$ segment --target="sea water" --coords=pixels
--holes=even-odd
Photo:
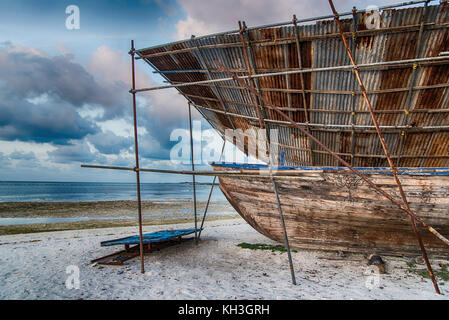
[[[50,202],[77,202],[100,201],[132,200],[136,200],[137,194],[135,183],[107,183],[85,182],[16,182],[0,181],[0,202],[27,202],[31,201]],[[187,201],[193,199],[193,183],[141,183],[141,196],[142,200],[160,201]],[[212,184],[196,184],[196,195],[198,201],[207,201]],[[216,184],[213,193],[213,201],[226,201],[225,197]]]
[[[82,182],[18,182],[0,181],[0,202],[80,202],[103,201],[137,200],[136,183],[104,183]],[[193,200],[193,183],[141,183],[141,200],[168,204],[184,202]],[[108,217],[95,216],[93,217],[22,217],[6,218],[0,217],[0,226],[41,223],[74,222],[78,221],[128,219],[136,217]],[[207,201],[212,185],[202,183],[196,185],[196,195],[198,203]],[[211,203],[220,204],[229,204],[217,184],[215,185],[211,199]],[[161,219],[173,218],[173,215],[160,210],[160,212],[143,213],[144,218]],[[192,217],[192,208],[187,207],[176,211],[176,218]],[[230,214],[236,213],[229,205],[229,209],[221,212],[210,212],[211,215]],[[202,215],[202,208],[197,214]]]

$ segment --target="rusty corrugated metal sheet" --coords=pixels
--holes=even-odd
[[[415,129],[423,127],[449,126],[449,112],[434,112],[449,107],[449,64],[419,66],[415,71],[410,66],[387,69],[361,70],[361,77],[368,91],[391,90],[396,92],[369,93],[380,126],[408,126],[415,130],[389,129],[383,134],[393,159],[401,166],[449,166],[449,135],[439,129],[421,131]],[[287,113],[297,122],[305,123],[307,119],[313,124],[340,125],[350,126],[340,129],[310,127],[311,133],[331,149],[356,166],[386,166],[387,162],[375,131],[368,128],[373,123],[360,95],[360,89],[351,70],[304,73],[304,89],[297,74],[258,78],[256,84],[270,103],[283,108],[289,108]],[[438,56],[441,51],[449,51],[449,5],[444,2],[439,5],[427,7],[425,25],[422,36],[421,54],[416,55],[419,26],[425,7],[385,10],[381,12],[380,28],[391,29],[369,33],[364,21],[367,13],[357,13],[354,21],[350,19],[341,20],[344,32],[356,32],[349,42],[356,62],[360,64]],[[242,75],[248,74],[240,34],[233,33],[195,39],[138,51],[139,55],[144,56],[159,71],[202,69],[211,72],[177,72],[164,74],[171,83],[226,78],[227,74],[217,71],[216,61]],[[252,96],[233,81],[208,85],[182,87],[177,89],[197,106],[213,126],[222,133],[228,128],[245,130],[258,128],[257,120],[228,116],[224,112],[256,118],[257,114]],[[294,25],[281,27],[252,29],[247,32],[248,41],[247,46],[251,69],[257,73],[293,69],[299,67]],[[334,20],[321,20],[314,24],[298,26],[301,62],[303,68],[315,68],[350,64]],[[270,123],[268,128],[279,130],[279,151],[285,153],[286,165],[338,165],[333,158],[314,145],[296,129],[284,124]],[[264,107],[265,119],[283,120],[276,112]],[[147,55],[187,48],[192,50],[154,56]],[[406,104],[409,86],[422,88],[411,91],[410,104]],[[368,127],[364,130],[356,129],[352,134],[350,124]],[[256,135],[252,130],[248,135],[251,144]],[[426,89],[420,87],[446,85],[438,88]],[[301,94],[305,90],[305,105]],[[259,159],[267,161],[263,155],[259,155]]]

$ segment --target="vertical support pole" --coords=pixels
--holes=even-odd
[[[224,102],[222,96],[218,87],[215,83],[211,83],[210,86],[211,90],[214,92],[217,97],[222,108],[225,113],[226,116],[233,129],[236,130],[236,128],[231,117],[228,115],[228,111]],[[191,39],[194,43],[197,49],[199,57],[200,63],[203,65],[201,66],[207,70],[208,81],[213,79],[213,77],[210,71],[210,67],[207,63],[201,50],[201,48],[194,36],[193,37],[193,34]]]
[[[355,156],[354,158],[355,152],[355,131],[354,127],[355,123],[355,108],[358,98],[356,94],[357,81],[356,81],[355,77],[351,77],[351,87],[352,91],[351,96],[351,124],[352,128],[351,133],[351,143],[350,147],[351,157],[351,166],[355,166]],[[357,32],[358,27],[357,14],[357,10],[355,5],[352,10],[352,15],[353,19],[352,26],[352,52],[355,52],[356,48]]]
[[[292,107],[292,99],[290,90],[291,88],[290,79],[290,75],[285,75],[286,86],[288,91],[287,92],[287,105],[290,110]],[[284,67],[287,71],[290,67],[288,57],[288,45],[286,44],[285,43],[282,47],[283,53],[285,58],[284,59]],[[292,111],[289,110],[288,113],[291,118],[292,116]]]
[[[252,73],[251,66],[248,53],[246,44],[248,43],[249,45],[249,39],[245,39],[245,35],[246,29],[243,28],[242,23],[241,21],[238,22],[239,26],[239,30],[241,41],[243,46],[243,50],[245,61],[247,67],[248,73],[248,81],[253,88],[255,88],[255,83],[253,78],[252,77]],[[259,121],[259,127],[262,128],[264,127],[263,116],[262,118],[261,112],[262,106],[259,105],[259,102],[257,97],[253,92],[253,99]]]
[[[200,240],[201,234],[205,220],[209,205],[213,190],[216,182],[217,176],[214,176],[211,188],[209,194],[208,198],[203,215],[199,231],[198,236],[198,240]],[[219,161],[221,161],[224,151],[226,143],[226,140],[223,136],[223,143],[221,153],[219,159]]]
[[[411,212],[408,202],[397,173],[397,169],[391,159],[389,152],[373,111],[370,101],[368,97],[357,66],[347,42],[339,18],[339,16],[335,8],[332,0],[328,0],[341,36],[342,40],[347,52],[349,58],[354,68],[354,72],[360,86],[363,97],[368,108],[374,125],[375,125],[378,136],[391,169],[392,169],[394,178],[398,187],[402,200],[407,211]],[[410,216],[412,226],[420,248],[423,257],[425,261],[428,272],[433,283],[434,288],[437,294],[441,294],[428,258],[426,251],[419,232],[416,225],[414,216]],[[425,7],[427,9],[427,1]],[[422,17],[422,22],[425,20]]]
[[[299,74],[301,89],[301,93],[303,104],[305,121],[307,125],[306,128],[309,133],[311,133],[309,126],[311,116],[310,111],[307,106],[307,102],[305,88],[305,84],[303,72]],[[292,20],[294,27],[295,40],[297,53],[298,65],[299,69],[303,69],[301,51],[300,38],[296,15],[293,15],[293,20]],[[308,139],[308,150],[310,161],[307,165],[314,165],[313,156],[313,145],[311,139]],[[310,103],[312,103],[312,96],[310,93]]]
[[[272,165],[273,161],[271,152],[270,145],[269,133],[267,131],[266,136],[266,150],[268,159],[268,163],[270,172],[270,178],[273,185],[274,191],[276,198],[278,210],[280,214],[281,225],[283,229],[284,239],[285,244],[288,254],[289,262],[292,278],[292,283],[296,286],[296,281],[289,243],[283,214],[279,197],[278,192],[277,186],[272,174]],[[251,88],[250,92],[252,93],[258,116],[259,120],[259,124],[260,130],[264,129],[264,119],[262,115],[262,110],[259,110],[258,95],[261,92],[256,92],[257,89],[254,81],[251,77],[252,73],[250,61],[246,46],[247,41],[249,45],[249,38],[247,34],[247,39],[245,39],[246,27],[247,26],[239,21],[239,27],[241,39],[243,46],[243,50],[248,71],[248,81]],[[261,109],[264,102],[263,99],[260,99],[260,103]]]
[[[254,57],[254,51],[251,45],[250,38],[247,28],[246,23],[239,21],[239,30],[242,42],[244,54],[248,72],[248,81],[250,85],[259,94],[261,94],[259,80],[255,80],[252,76],[253,74],[257,74],[257,70],[256,63]],[[271,125],[265,122],[266,114],[264,107],[264,102],[260,99],[257,98],[257,95],[253,94],[254,102],[257,109],[257,113],[259,120],[259,129],[266,129],[266,155],[269,163],[270,159],[269,153],[271,148],[271,143],[270,139],[271,135]]]
[[[195,244],[198,245],[197,223],[197,208],[196,191],[196,187],[195,174],[192,175],[193,189],[194,206],[195,234]],[[188,103],[189,109],[189,119],[190,139],[191,159],[191,163],[192,171],[195,171],[194,164],[193,136],[192,127],[191,108],[191,104],[190,102]]]
[[[294,269],[291,253],[290,245],[289,244],[288,235],[286,229],[284,217],[280,201],[277,185],[271,172],[272,168],[271,163],[270,165],[270,178],[272,182],[274,190],[276,197],[277,205],[280,216],[281,223],[282,229],[283,227],[284,240],[287,251],[290,269],[291,272],[292,282],[295,286],[296,284],[296,279]]]
[[[225,104],[219,88],[215,83],[210,83],[209,87],[212,91],[217,97],[226,117],[231,125],[232,129],[236,132],[237,128],[234,123],[231,116],[230,117],[228,113],[228,109]],[[213,80],[213,77],[210,71],[210,65],[208,65],[206,60],[201,50],[201,48],[198,42],[192,34],[191,40],[195,45],[197,49],[198,53],[200,59],[199,60],[202,65],[207,71],[208,80]],[[236,134],[237,138],[243,146],[244,144],[244,138],[240,134]],[[203,116],[203,117],[207,119],[204,115],[200,112]],[[201,233],[201,230],[198,232]]]
[[[415,86],[419,70],[418,69],[419,65],[415,63],[412,68],[412,73],[410,77],[410,82],[408,91],[404,105],[401,107],[404,111],[403,120],[401,125],[406,126],[404,125],[410,126],[412,118],[409,113],[414,94],[414,86]],[[428,4],[431,0],[426,0],[422,12],[420,24],[420,28],[417,37],[415,50],[414,59],[421,57],[423,36],[424,26],[427,15]],[[399,150],[397,154],[396,166],[399,167],[405,141],[407,138],[407,128],[401,132],[399,144]],[[424,161],[427,158],[423,158]]]
[[[141,273],[145,273],[144,263],[143,248],[142,225],[141,195],[140,192],[140,179],[139,164],[138,141],[137,123],[136,106],[135,78],[135,66],[134,57],[135,53],[134,42],[135,41],[131,40],[131,49],[129,53],[131,55],[132,69],[132,88],[131,92],[133,97],[133,110],[134,130],[135,164],[136,164],[134,170],[136,173],[137,195],[138,207],[139,235],[139,245],[141,265]]]
[[[312,140],[335,158],[339,160],[341,164],[348,168],[352,172],[364,181],[373,189],[380,193],[384,197],[389,200],[401,210],[405,212],[408,216],[412,217],[435,236],[449,246],[449,239],[448,239],[442,235],[436,230],[423,221],[420,217],[416,216],[411,210],[406,208],[397,200],[378,186],[363,174],[353,167],[341,157],[312,135],[309,133],[296,122],[283,112],[273,105],[270,105],[267,100],[248,85],[241,79],[234,74],[228,69],[218,62],[216,62],[222,70],[232,77],[234,81],[235,81],[252,92],[257,94],[260,99],[264,101],[267,106],[269,106],[287,121],[291,123],[292,126],[296,128]]]

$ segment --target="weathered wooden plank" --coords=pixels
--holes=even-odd
[[[306,172],[297,179],[291,180],[276,178],[285,219],[287,231],[292,247],[325,250],[337,250],[372,253],[373,251],[384,254],[419,254],[419,248],[408,219],[396,206],[350,174],[319,172]],[[233,206],[246,221],[259,232],[272,239],[281,242],[283,234],[279,224],[275,196],[272,190],[269,177],[265,176],[247,178],[224,176],[219,178],[222,191]],[[401,180],[411,208],[415,214],[423,219],[445,236],[449,236],[449,176],[413,176],[403,175]],[[426,230],[420,228],[424,243],[429,252],[434,255],[449,255],[449,248]],[[374,174],[368,174],[370,179],[392,195],[399,196],[393,176]]]

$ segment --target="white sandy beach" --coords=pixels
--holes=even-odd
[[[118,250],[122,247],[100,247],[100,241],[136,234],[138,227],[127,227],[0,236],[0,299],[449,299],[449,285],[445,283],[439,286],[444,295],[436,295],[430,281],[407,271],[406,258],[384,257],[388,274],[381,275],[377,286],[364,255],[350,255],[336,260],[337,253],[299,250],[293,256],[298,285],[292,285],[286,253],[244,249],[236,245],[243,242],[277,244],[255,231],[241,219],[207,222],[198,248],[192,240],[145,256],[146,273],[141,275],[139,259],[135,258],[126,262],[125,266],[102,266],[91,264],[90,260]],[[71,265],[78,266],[80,273],[80,289],[68,289],[65,284],[67,277],[66,268]],[[191,228],[191,224],[168,226],[145,226],[143,232],[148,232],[172,228]],[[436,264],[448,261],[431,261]]]

